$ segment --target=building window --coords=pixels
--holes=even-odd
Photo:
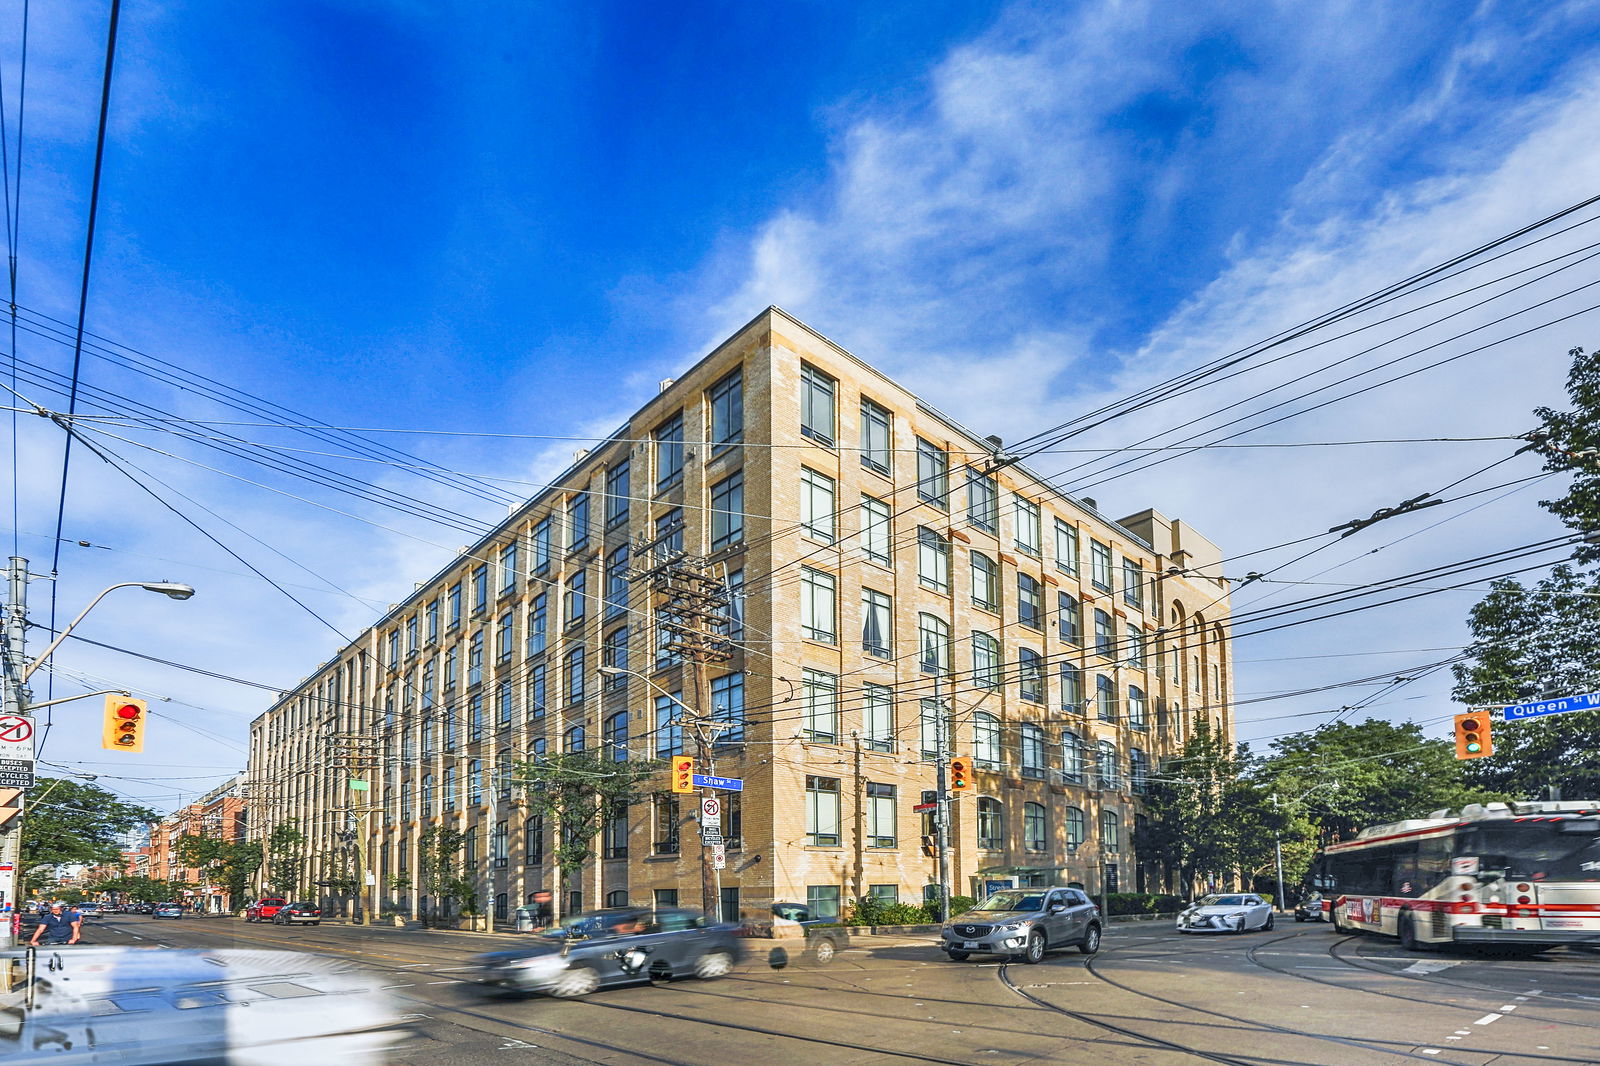
[[[658,758],[682,754],[684,750],[684,728],[679,705],[680,694],[676,693],[669,695],[658,695],[655,699],[656,754]]]
[[[919,702],[919,753],[924,760],[937,759],[940,755],[940,731],[947,726],[949,722],[941,723],[940,718],[943,708],[939,701],[924,699]]]
[[[1043,628],[1043,601],[1041,584],[1037,579],[1025,574],[1018,574],[1018,620],[1021,625],[1038,631]]]
[[[997,531],[998,526],[998,485],[993,477],[983,475],[977,468],[968,467],[968,519],[976,527],[991,532]]]
[[[1037,652],[1029,649],[1019,649],[1019,673],[1020,695],[1023,700],[1041,704],[1044,700],[1044,677],[1043,660]]]
[[[654,904],[657,909],[678,907],[678,889],[655,889],[653,893]]]
[[[892,562],[892,516],[890,507],[886,502],[863,494],[861,504],[861,542],[863,553],[867,559],[887,565]]]
[[[1083,713],[1084,696],[1081,670],[1074,663],[1062,662],[1059,667],[1059,674],[1061,682],[1061,708],[1070,713]]]
[[[518,543],[514,540],[501,549],[499,557],[499,584],[498,595],[505,596],[514,593],[517,587],[518,573]]]
[[[867,683],[863,691],[863,720],[864,730],[863,743],[870,750],[885,752],[893,750],[894,738],[894,698],[892,688],[883,685]]]
[[[548,637],[548,601],[547,594],[541,594],[533,598],[529,612],[527,636],[527,655],[531,657],[542,653],[546,650]]]
[[[1129,776],[1131,790],[1136,794],[1144,794],[1147,790],[1149,769],[1148,758],[1142,749],[1131,748],[1129,754]]]
[[[807,885],[807,906],[813,918],[829,921],[837,921],[840,916],[840,887],[836,885]]]
[[[433,774],[427,774],[422,777],[421,784],[420,813],[422,818],[428,818],[433,814],[435,798],[435,780]]]
[[[861,426],[860,459],[863,467],[888,475],[891,470],[891,412],[871,401],[863,399],[861,403]]]
[[[1098,655],[1109,658],[1115,658],[1115,641],[1114,624],[1109,612],[1102,610],[1096,609],[1094,613],[1095,631],[1095,651]]]
[[[444,688],[446,692],[451,692],[457,687],[458,678],[459,648],[452,647],[446,650],[444,676]]]
[[[830,446],[835,443],[836,409],[836,380],[806,364],[802,364],[801,373],[801,434]]]
[[[711,515],[711,547],[714,551],[742,541],[744,529],[744,494],[743,475],[741,469],[713,486],[710,493]]]
[[[917,438],[917,490],[919,499],[942,509],[948,509],[948,457],[944,450],[926,440]]]
[[[604,859],[622,859],[628,856],[628,837],[627,806],[618,804],[610,807],[606,812],[602,832],[602,854]],[[626,890],[620,890],[621,898],[618,905],[626,903]]]
[[[457,779],[456,768],[452,765],[445,767],[442,777],[440,795],[440,804],[441,812],[455,811],[457,804]]]
[[[543,574],[549,570],[553,555],[553,520],[549,515],[539,521],[533,528],[531,535],[532,561],[532,573]]]
[[[1082,643],[1082,615],[1081,604],[1075,596],[1067,592],[1058,592],[1058,634],[1061,641],[1075,645]]]
[[[833,574],[803,566],[801,588],[801,624],[803,636],[809,639],[831,644],[837,642],[836,618],[836,580]]]
[[[626,686],[626,672],[628,668],[629,630],[626,625],[612,631],[605,636],[602,648],[602,663],[617,672],[604,675],[602,686],[607,691],[620,690]]]
[[[729,792],[722,795],[723,811],[723,836],[727,850],[735,850],[742,847],[742,795],[738,792]]]
[[[815,846],[838,846],[840,842],[840,780],[835,778],[806,775],[806,831],[808,844]]]
[[[726,579],[726,588],[728,600],[724,615],[724,620],[714,627],[717,632],[733,641],[742,640],[744,633],[743,624],[745,599],[742,569],[729,572]]]
[[[584,697],[585,674],[585,648],[579,647],[567,653],[564,662],[564,675],[566,701],[569,705],[581,703]]]
[[[808,668],[802,671],[802,695],[805,717],[805,731],[808,740],[819,742],[836,743],[839,735],[838,680],[835,675]]]
[[[833,479],[809,468],[802,468],[800,496],[802,530],[807,535],[831,543],[835,537],[835,483]]]
[[[1025,723],[1020,726],[1020,747],[1022,776],[1036,779],[1044,777],[1046,765],[1046,750],[1045,734],[1043,728],[1035,724]]]
[[[1015,546],[1020,551],[1036,556],[1040,554],[1042,545],[1041,511],[1038,503],[1016,496],[1014,500]]]
[[[473,759],[468,762],[467,775],[467,806],[472,807],[480,806],[482,802],[482,762],[478,759]]]
[[[447,604],[448,628],[455,629],[462,623],[462,587],[460,583],[454,583],[447,592]]]
[[[1118,754],[1115,745],[1108,741],[1101,741],[1097,747],[1097,774],[1100,789],[1113,790],[1120,787],[1118,759]]]
[[[1098,719],[1102,721],[1114,722],[1116,718],[1116,692],[1113,679],[1103,674],[1096,674],[1096,692],[1095,696]]]
[[[1120,817],[1116,811],[1103,810],[1100,817],[1101,827],[1101,840],[1102,850],[1106,852],[1117,852],[1120,848]]]
[[[683,420],[680,412],[654,430],[653,435],[657,489],[657,493],[680,483],[683,473],[684,453]]]
[[[1091,582],[1094,587],[1105,592],[1112,592],[1112,554],[1109,546],[1091,539]]]
[[[581,725],[574,725],[565,732],[563,740],[563,750],[567,753],[579,753],[586,750],[586,729]]]
[[[862,648],[868,654],[888,658],[892,651],[892,598],[886,594],[869,589],[862,589]]]
[[[1035,852],[1042,852],[1046,850],[1047,827],[1045,809],[1043,805],[1033,802],[1026,802],[1023,808],[1023,842],[1025,850]]]
[[[1147,717],[1147,699],[1144,690],[1135,686],[1130,686],[1127,691],[1127,715],[1129,728],[1142,732],[1148,730]]]
[[[1137,561],[1123,558],[1123,599],[1126,604],[1137,609],[1143,609],[1143,568]]]
[[[488,564],[484,563],[479,565],[473,569],[471,576],[472,610],[475,617],[487,611],[488,595]]]
[[[544,717],[547,701],[547,672],[543,663],[529,667],[528,671],[527,696],[527,712],[530,720]]]
[[[1075,732],[1069,730],[1062,733],[1063,776],[1067,782],[1082,783],[1084,771],[1084,747],[1082,738]]]
[[[544,854],[544,820],[541,814],[527,817],[524,827],[524,864],[529,866],[542,865]]]
[[[918,617],[918,644],[921,669],[926,673],[948,674],[950,668],[950,636],[948,624],[942,619],[922,612]]]
[[[468,687],[480,685],[483,678],[484,646],[484,633],[480,630],[473,633],[469,641],[468,664]]]
[[[607,470],[605,489],[605,522],[607,530],[625,523],[628,519],[631,491],[631,474],[629,461],[624,460]]]
[[[498,727],[503,728],[511,725],[513,720],[513,686],[511,680],[501,680],[497,686],[496,701],[496,721]]]
[[[977,834],[977,847],[986,850],[999,850],[1003,845],[1004,836],[1003,823],[1003,808],[999,802],[988,797],[978,799]]]
[[[1125,640],[1126,648],[1124,659],[1127,666],[1141,670],[1145,668],[1145,637],[1143,631],[1133,624],[1129,624],[1125,631]]]
[[[671,794],[657,794],[654,798],[654,812],[653,850],[655,854],[677,854],[680,850],[680,823],[678,797]]]
[[[981,552],[972,551],[971,558],[972,602],[977,606],[992,611],[998,609],[999,599],[999,569],[995,561]]]
[[[414,615],[406,620],[406,649],[408,656],[417,652],[419,645],[419,619]]]
[[[977,712],[973,719],[973,756],[975,764],[980,768],[992,770],[998,769],[1001,763],[1001,732],[999,719],[993,715],[983,712]]]
[[[628,574],[628,545],[621,545],[607,555],[605,565],[605,602],[604,611],[607,618],[613,617],[626,611],[629,593]]]
[[[709,687],[712,720],[722,726],[716,733],[715,742],[718,746],[729,746],[742,743],[745,738],[745,712],[744,679],[742,671],[711,679]]]
[[[471,697],[469,703],[469,739],[475,741],[482,738],[484,722],[484,698],[482,692],[475,692]]]
[[[972,682],[974,686],[985,689],[994,690],[1000,686],[1000,643],[992,635],[981,632],[972,632]]]
[[[1086,821],[1084,813],[1080,808],[1070,806],[1065,809],[1065,829],[1067,844],[1072,845],[1082,845],[1086,840]]]
[[[497,662],[502,664],[510,662],[514,654],[515,647],[513,622],[515,617],[511,611],[507,611],[498,619],[496,648],[497,656]]]
[[[897,824],[895,804],[895,785],[869,782],[866,785],[867,847],[892,848],[897,845]]]
[[[926,587],[942,593],[949,591],[949,543],[942,535],[927,527],[918,527],[918,574],[920,583]]]
[[[590,533],[590,500],[588,492],[581,492],[570,499],[568,503],[568,552],[575,553],[587,547]]]
[[[658,607],[655,612],[655,669],[660,670],[668,668],[680,660],[676,644],[679,638],[678,625],[673,616],[663,607]]]
[[[586,613],[586,570],[578,570],[568,576],[565,586],[563,628],[569,628],[583,623]]]
[[[736,370],[715,383],[708,392],[709,424],[709,442],[715,451],[721,447],[741,441],[744,419],[741,372]]]
[[[401,634],[398,629],[388,633],[387,646],[387,660],[386,664],[392,671],[400,666],[401,648]]]

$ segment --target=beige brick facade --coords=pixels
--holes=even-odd
[[[552,826],[533,827],[514,790],[501,790],[496,768],[574,743],[601,746],[625,723],[627,751],[641,758],[675,751],[673,733],[656,729],[659,690],[690,696],[684,666],[657,661],[650,589],[631,581],[621,608],[608,602],[607,561],[640,565],[631,548],[681,531],[685,551],[707,557],[738,595],[733,659],[710,668],[709,712],[742,722],[717,747],[715,773],[745,781],[722,881],[726,911],[759,914],[776,899],[829,905],[872,892],[920,902],[936,868],[921,846],[927,819],[912,809],[934,785],[934,708],[947,707],[952,752],[976,761],[975,785],[952,804],[952,892],[979,895],[988,881],[1075,882],[1097,891],[1110,875],[1127,891],[1147,880],[1131,855],[1138,785],[1203,717],[1232,736],[1227,584],[1217,575],[1221,553],[1189,528],[1152,510],[1114,522],[1056,488],[780,310],[768,309],[663,391],[558,479],[255,721],[249,758],[254,835],[292,817],[309,834],[307,881],[336,880],[354,839],[369,838],[363,867],[377,873],[370,902],[416,907],[418,891],[393,888],[395,875],[415,868],[421,830],[442,818],[471,834],[471,872],[501,916],[541,891],[554,892],[562,909],[671,898],[699,905],[698,838],[691,823],[674,824],[658,798],[630,809],[625,835],[606,836],[578,885],[558,885],[548,857]],[[743,414],[736,440],[713,440],[717,389],[737,376]],[[367,794],[351,793],[339,760],[369,742],[382,757]],[[594,670],[626,625],[626,668],[650,677],[604,678]],[[714,498],[742,476],[741,524],[713,520]],[[682,414],[681,474],[673,473],[669,426]],[[577,580],[583,582],[582,616],[567,619]],[[532,640],[541,596],[547,630]],[[589,508],[574,537],[575,500]],[[626,462],[627,490],[614,481]]]

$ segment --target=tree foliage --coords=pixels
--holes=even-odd
[[[264,844],[268,887],[279,895],[288,898],[298,895],[302,883],[305,834],[299,829],[297,820],[289,819],[273,827]]]
[[[186,867],[201,870],[208,883],[221,885],[226,891],[233,906],[242,906],[248,894],[251,880],[263,864],[263,852],[260,843],[245,841],[227,841],[184,833],[175,843],[175,851],[181,863]]]
[[[575,875],[593,855],[593,843],[607,817],[625,816],[626,808],[644,798],[638,787],[661,768],[659,760],[612,760],[600,752],[561,753],[516,766],[516,779],[525,786],[530,810],[553,817],[561,829],[551,855],[557,867],[568,877]]]
[[[466,913],[478,913],[476,889],[471,880],[463,876],[461,865],[461,855],[467,836],[455,828],[443,825],[432,825],[423,831],[419,840],[419,863],[422,891],[432,896],[434,914],[441,913],[445,900],[460,900]]]
[[[24,814],[21,842],[22,870],[28,872],[42,866],[61,864],[99,865],[120,862],[122,836],[160,818],[159,812],[120,800],[115,795],[88,782],[74,779],[39,778]]]
[[[152,903],[178,900],[183,889],[192,887],[187,882],[163,880],[146,876],[127,876],[102,880],[89,887],[94,891],[116,893],[124,899]]]
[[[1541,501],[1541,505],[1562,520],[1574,532],[1583,533],[1600,530],[1600,351],[1586,352],[1580,347],[1568,351],[1573,360],[1566,385],[1571,407],[1564,412],[1541,406],[1534,413],[1542,421],[1536,439],[1546,459],[1545,470],[1570,474],[1572,478],[1568,490],[1558,499]],[[1600,543],[1583,543],[1576,548],[1573,555],[1582,564],[1600,563]]]

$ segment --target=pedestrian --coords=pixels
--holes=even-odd
[[[41,915],[30,942],[30,946],[37,946],[42,936],[48,934],[51,945],[75,944],[79,942],[82,919],[81,914],[75,909],[66,907],[61,900],[52,900],[47,911]]]

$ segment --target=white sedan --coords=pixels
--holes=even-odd
[[[1176,929],[1180,932],[1225,932],[1240,933],[1253,930],[1267,931],[1273,928],[1273,908],[1270,902],[1255,894],[1219,894],[1204,897],[1194,902],[1177,916]]]

